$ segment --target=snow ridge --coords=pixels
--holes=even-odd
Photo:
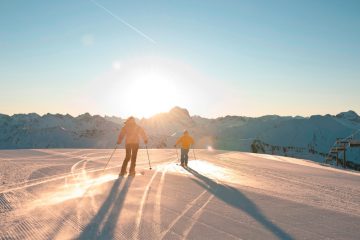
[[[210,146],[217,149],[243,151],[251,152],[254,141],[262,141],[272,146],[285,147],[291,147],[295,149],[306,149],[302,151],[293,151],[292,156],[318,161],[324,161],[323,157],[319,157],[319,154],[312,154],[309,149],[319,153],[327,153],[337,138],[343,138],[350,135],[360,128],[360,116],[353,111],[344,112],[337,115],[315,115],[308,118],[271,115],[255,118],[240,116],[227,116],[214,119],[203,118],[199,116],[191,116],[187,109],[176,107],[167,112],[158,114],[150,118],[137,120],[146,130],[150,138],[149,148],[171,148],[176,140],[182,133],[186,129],[190,131],[197,141],[196,148],[206,148]],[[48,114],[41,116],[35,113],[29,114],[18,114],[11,116],[0,114],[0,149],[39,148],[112,148],[116,141],[117,135],[122,126],[124,119],[116,117],[93,115],[87,113],[74,117],[70,115]],[[348,156],[351,161],[360,163],[360,150],[352,149]],[[275,153],[281,155],[281,151]]]

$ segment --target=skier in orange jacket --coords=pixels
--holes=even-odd
[[[175,145],[173,146],[176,147],[181,144],[181,166],[183,167],[187,167],[188,163],[188,153],[190,149],[191,146],[195,143],[193,138],[190,136],[188,131],[186,130],[185,129],[183,136],[182,136],[177,140]]]
[[[125,123],[125,126],[122,128],[118,138],[117,144],[121,144],[124,138],[126,138],[125,145],[126,151],[126,155],[122,165],[121,171],[119,175],[123,177],[126,173],[127,165],[130,159],[131,159],[130,170],[129,174],[130,176],[134,176],[135,174],[135,170],[137,154],[139,147],[140,137],[142,138],[145,144],[147,144],[148,140],[147,136],[143,128],[136,124],[134,117],[129,117]]]

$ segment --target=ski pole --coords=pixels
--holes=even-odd
[[[149,156],[147,144],[145,145],[146,147],[147,154],[149,166],[150,171],[152,169]]]
[[[194,158],[196,161],[196,157],[194,148],[191,149],[193,149]]]
[[[117,144],[116,144],[114,149],[108,160],[106,165],[103,170],[103,172],[104,172],[108,165],[116,150],[118,146]]]

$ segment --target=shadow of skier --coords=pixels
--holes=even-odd
[[[207,190],[216,197],[226,203],[243,211],[253,218],[261,224],[267,229],[280,239],[292,240],[294,238],[291,236],[275,224],[269,220],[267,218],[255,204],[249,199],[245,195],[235,188],[227,185],[220,184],[209,178],[188,167],[186,170],[193,175],[199,179],[193,179],[197,184],[201,186]],[[200,179],[201,181],[197,180]]]
[[[126,198],[126,195],[134,178],[130,177],[125,179],[126,180],[122,188],[120,188],[121,182],[124,181],[123,178],[117,179],[114,183],[110,191],[109,195],[102,205],[97,213],[85,228],[77,239],[81,240],[102,239],[113,239],[118,219],[122,210],[123,205]]]

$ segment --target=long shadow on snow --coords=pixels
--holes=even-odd
[[[291,236],[275,224],[269,220],[267,218],[250,199],[248,199],[245,195],[235,188],[227,185],[220,184],[207,177],[188,167],[189,168],[185,168],[187,171],[196,177],[201,180],[193,179],[196,183],[206,189],[216,197],[226,203],[243,211],[253,218],[261,224],[267,229],[280,239],[292,240],[294,238]]]
[[[90,222],[85,228],[78,238],[80,240],[103,239],[113,239],[118,219],[122,210],[123,205],[126,198],[126,195],[134,178],[130,177],[125,179],[126,180],[121,190],[120,187],[121,183],[123,180],[123,178],[117,179],[114,183],[110,191],[109,195],[102,205],[97,213]]]

